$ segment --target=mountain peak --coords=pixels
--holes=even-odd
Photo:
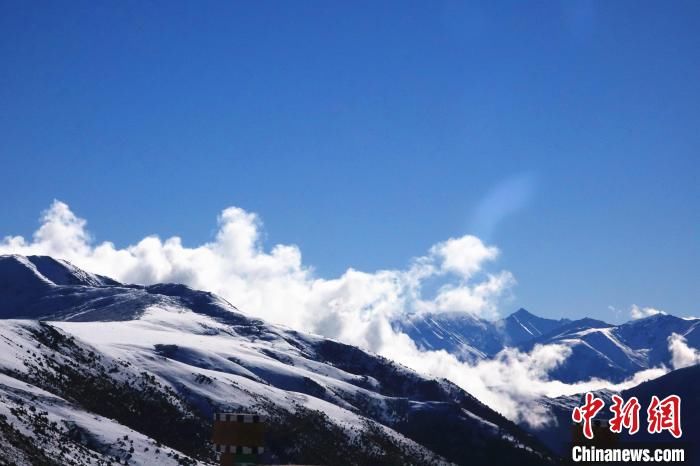
[[[540,337],[570,322],[566,319],[557,320],[544,318],[534,315],[522,307],[501,321],[503,325],[503,329],[507,336],[506,344],[516,345],[532,339]]]
[[[84,271],[67,261],[47,256],[40,256],[36,255],[26,256],[15,254],[9,255],[0,255],[0,282],[7,286],[19,287],[36,286],[44,287],[51,286],[91,286],[96,287],[103,286],[118,285],[119,283],[111,279]]]
[[[531,313],[524,308],[519,308],[518,310],[512,313],[509,317],[526,318],[539,318],[539,317]]]
[[[55,284],[49,279],[43,275],[29,259],[28,257],[14,254],[10,255],[4,255],[0,256],[0,283],[5,289],[19,287],[49,287]]]

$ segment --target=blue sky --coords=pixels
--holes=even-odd
[[[58,198],[87,220],[94,237],[124,246],[152,233],[181,236],[187,245],[212,239],[217,213],[232,204],[258,213],[264,220],[268,243],[296,243],[320,276],[335,276],[350,266],[363,270],[401,267],[438,241],[472,232],[502,250],[497,266],[512,271],[518,281],[511,307],[523,306],[541,315],[610,317],[609,305],[626,310],[633,302],[682,315],[700,312],[700,52],[700,2],[206,2],[1,2],[0,7],[0,234],[32,234],[40,211]]]

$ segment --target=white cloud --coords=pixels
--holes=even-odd
[[[674,369],[678,369],[698,364],[700,364],[700,351],[690,347],[687,344],[687,340],[682,336],[674,332],[668,339],[668,347],[671,354],[671,364]]]
[[[449,239],[430,248],[427,254],[413,259],[407,269],[364,272],[350,268],[339,277],[327,279],[314,276],[312,269],[303,264],[301,252],[296,245],[275,245],[267,252],[261,243],[261,222],[257,215],[236,207],[226,208],[218,218],[219,229],[214,240],[195,247],[185,247],[177,236],[163,240],[156,236],[148,236],[133,245],[121,249],[109,242],[95,243],[87,232],[85,220],[78,218],[63,202],[55,201],[42,217],[42,224],[30,241],[18,236],[4,238],[0,243],[0,253],[43,254],[65,259],[84,269],[130,283],[176,282],[219,294],[249,314],[298,329],[338,339],[381,354],[429,375],[448,378],[512,420],[541,425],[549,420],[536,400],[542,396],[554,396],[577,393],[590,389],[626,387],[596,380],[571,385],[549,380],[546,374],[567,358],[571,350],[561,345],[536,346],[529,354],[508,348],[491,360],[470,366],[444,351],[420,351],[408,336],[393,330],[391,322],[403,313],[461,311],[485,317],[496,316],[499,302],[516,281],[509,271],[487,272],[484,267],[498,257],[499,250],[470,235]],[[423,284],[429,279],[440,281],[435,296],[424,296]],[[638,375],[630,384],[647,377],[660,375],[660,369]]]
[[[42,223],[30,242],[21,237],[6,237],[0,244],[0,253],[43,254],[65,259],[84,269],[126,282],[146,284],[165,282],[178,282],[219,294],[238,306],[243,311],[273,322],[339,339],[376,351],[381,349],[388,322],[398,314],[422,311],[460,310],[478,315],[494,315],[500,297],[515,281],[507,270],[492,274],[484,272],[484,266],[498,257],[498,249],[470,235],[449,239],[432,247],[426,255],[415,258],[406,270],[385,270],[366,272],[350,269],[339,277],[327,279],[314,276],[311,268],[303,264],[298,246],[279,244],[266,251],[261,242],[261,222],[257,215],[236,207],[227,208],[219,215],[217,235],[213,241],[194,247],[185,247],[177,236],[163,240],[156,236],[148,236],[133,245],[119,249],[111,242],[95,243],[86,230],[86,221],[76,216],[65,203],[56,200],[41,218]],[[430,277],[442,283],[436,296],[423,296],[423,284]]]
[[[630,317],[634,320],[641,319],[655,315],[660,314],[666,314],[665,312],[651,307],[642,307],[632,304],[630,311]]]
[[[460,275],[467,280],[475,273],[481,270],[482,264],[486,261],[495,259],[500,254],[496,247],[484,245],[478,237],[467,235],[459,238],[451,238],[444,242],[434,245],[430,251],[432,255],[440,260],[442,270],[455,273]]]
[[[494,275],[488,275],[486,279],[473,286],[465,284],[446,284],[439,288],[435,298],[429,301],[420,301],[416,306],[416,310],[424,312],[449,312],[460,311],[484,317],[496,317],[498,313],[496,305],[498,297],[502,296],[504,292],[512,287],[515,283],[515,279],[511,273],[506,270]]]
[[[456,357],[444,351],[419,351],[406,335],[402,334],[396,336],[397,341],[387,346],[382,354],[418,371],[450,380],[466,390],[478,399],[513,421],[526,423],[535,428],[541,428],[554,421],[540,400],[544,397],[554,397],[578,394],[588,391],[603,390],[620,391],[661,376],[669,371],[664,366],[641,371],[624,381],[617,384],[597,378],[571,384],[549,379],[548,373],[564,362],[571,353],[570,347],[558,344],[536,345],[531,352],[525,353],[513,348],[506,348],[491,359],[482,361],[472,365],[459,361]]]

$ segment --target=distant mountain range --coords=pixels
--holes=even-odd
[[[493,356],[507,346],[516,346],[547,334],[571,322],[567,319],[555,320],[538,317],[522,308],[507,317],[496,321],[490,321],[462,312],[450,312],[415,315],[394,323],[394,327],[410,336],[421,348],[428,350],[445,350],[450,353],[457,355],[462,359],[471,362]]]
[[[215,454],[209,441],[213,412],[226,411],[258,413],[269,417],[265,461],[273,463],[344,465],[516,464],[529,465],[551,464],[555,460],[541,442],[449,381],[425,377],[386,359],[338,342],[297,332],[246,316],[220,297],[173,283],[148,286],[128,285],[81,270],[66,262],[46,257],[0,256],[0,464],[31,465],[137,464],[141,465],[214,464]]]
[[[502,320],[489,321],[463,313],[443,313],[413,316],[405,320],[395,322],[394,327],[409,335],[419,347],[431,350],[445,350],[468,362],[474,362],[490,358],[506,347],[514,347],[528,352],[537,344],[559,344],[570,348],[571,354],[562,364],[550,372],[550,378],[569,383],[587,380],[595,377],[617,382],[624,380],[639,371],[662,365],[670,366],[671,355],[669,349],[668,338],[674,333],[684,336],[690,347],[700,348],[700,318],[681,318],[664,314],[659,314],[615,326],[602,321],[588,318],[573,321],[568,319],[555,320],[538,317],[522,308]]]
[[[559,320],[540,318],[522,308],[504,319],[489,321],[462,313],[445,313],[415,316],[394,324],[397,329],[406,333],[423,349],[448,351],[463,360],[475,363],[495,357],[506,346],[529,352],[536,345],[562,344],[571,350],[570,355],[548,374],[551,379],[572,383],[598,378],[615,382],[619,382],[642,370],[662,366],[672,369],[669,338],[674,333],[683,336],[688,346],[697,350],[700,346],[700,318],[681,318],[661,313],[619,325],[612,325],[602,321],[588,318],[576,320],[563,319]],[[674,370],[663,376],[646,382],[624,391],[620,395],[626,400],[635,395],[646,408],[652,395],[662,397],[675,393],[682,398],[682,422],[684,433],[682,440],[676,440],[666,433],[650,435],[644,429],[634,436],[621,435],[619,446],[644,447],[651,445],[667,448],[684,448],[687,456],[684,464],[700,466],[700,389],[700,364],[690,367]],[[529,430],[559,457],[569,459],[572,445],[572,410],[581,403],[581,394],[553,398],[542,397],[538,402],[551,417],[550,422],[536,428],[523,424],[524,429]],[[596,394],[606,400],[608,408],[597,416],[604,419],[611,416],[609,409],[612,391],[600,391]],[[644,410],[640,416],[642,423],[647,422]]]

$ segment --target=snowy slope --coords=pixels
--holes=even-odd
[[[464,361],[472,363],[491,358],[504,348],[511,347],[528,352],[536,345],[558,344],[569,348],[572,352],[563,363],[549,372],[549,378],[569,383],[599,378],[619,383],[640,371],[662,365],[669,366],[671,359],[668,338],[674,333],[684,336],[691,348],[700,349],[700,318],[679,318],[671,315],[659,314],[615,326],[602,321],[588,318],[573,321],[566,319],[557,320],[541,318],[521,308],[507,317],[496,321],[489,321],[464,313],[422,314],[394,323],[394,327],[410,336],[419,347],[429,350],[444,349]]]
[[[410,336],[419,347],[428,350],[445,350],[465,361],[472,362],[489,358],[508,346],[514,346],[542,336],[570,323],[567,319],[555,320],[538,317],[522,308],[507,317],[494,322],[461,312],[450,312],[431,314],[420,314],[394,323],[394,327]]]
[[[484,359],[493,354],[497,353],[503,346],[503,336],[499,329],[493,323],[465,313],[455,312],[412,316],[393,324],[396,329],[406,334],[421,348],[427,350],[445,350],[465,361],[472,362]]]
[[[217,411],[244,411],[265,414],[271,418],[267,440],[267,460],[322,464],[484,464],[496,456],[502,463],[547,464],[547,452],[529,435],[448,381],[428,379],[383,358],[334,341],[300,333],[252,319],[214,295],[171,284],[145,287],[121,284],[49,258],[1,256],[0,265],[0,333],[0,408],[5,460],[11,463],[95,464],[116,457],[134,464],[188,464],[212,462],[215,456],[208,443],[212,414]]]
[[[561,327],[572,323],[567,319],[562,319],[558,320],[542,318],[531,313],[526,310],[521,308],[496,324],[501,329],[504,336],[504,346],[515,346],[523,342],[537,338],[550,333]]]
[[[642,319],[634,320],[618,326],[612,326],[603,322],[590,319],[575,321],[548,334],[520,345],[521,350],[529,350],[536,344],[560,344],[571,348],[571,354],[564,363],[549,373],[551,377],[566,382],[575,382],[596,377],[617,382],[624,380],[639,371],[662,365],[668,366],[671,360],[668,339],[674,332],[687,338],[688,346],[696,348],[700,347],[700,319],[684,319],[669,315],[659,314]]]
[[[10,464],[49,464],[54,461],[63,464],[94,464],[98,461],[128,460],[130,464],[151,464],[174,465],[185,463],[197,463],[178,452],[150,438],[111,419],[86,411],[51,393],[6,375],[0,373],[0,450],[2,459]]]

